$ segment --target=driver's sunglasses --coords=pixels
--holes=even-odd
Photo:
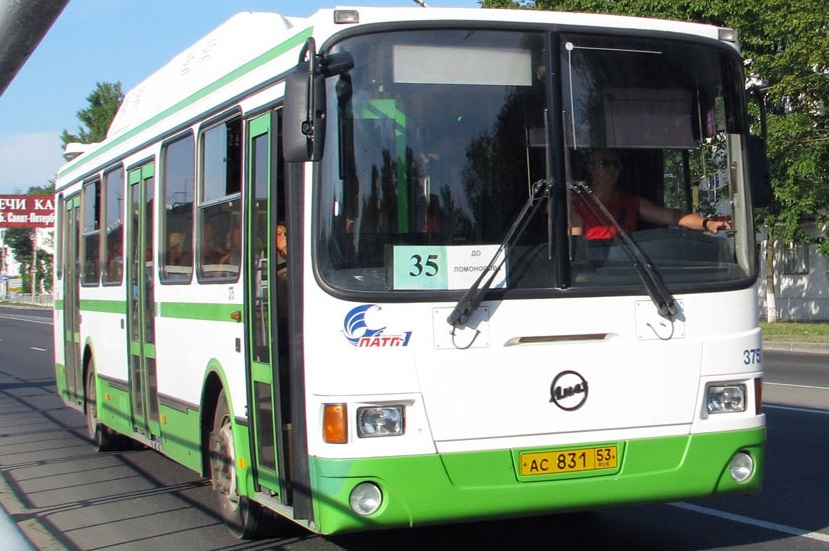
[[[591,166],[596,166],[602,169],[611,169],[620,170],[622,165],[619,160],[603,159],[598,160],[590,161]]]

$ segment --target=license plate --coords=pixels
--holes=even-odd
[[[520,476],[528,476],[589,471],[604,469],[612,469],[617,467],[617,445],[599,447],[539,452],[526,452],[520,454]]]

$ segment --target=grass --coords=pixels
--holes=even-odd
[[[764,340],[775,341],[809,342],[814,343],[829,343],[829,323],[825,322],[785,322],[771,323],[761,322],[762,331]]]

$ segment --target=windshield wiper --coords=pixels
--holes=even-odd
[[[577,182],[570,186],[580,198],[581,197],[594,216],[603,222],[612,224],[616,230],[625,250],[633,262],[633,266],[642,281],[660,316],[670,320],[679,313],[675,299],[662,280],[659,273],[642,252],[640,247],[631,239],[628,233],[624,230],[607,209],[603,203],[593,194],[591,189],[583,182]]]
[[[521,237],[545,199],[549,201],[552,182],[545,180],[539,180],[533,184],[531,195],[516,217],[498,249],[487,266],[471,286],[464,294],[448,317],[446,322],[455,327],[464,327],[473,313],[476,311],[483,299],[485,292],[489,290],[498,273],[506,261],[505,251]]]

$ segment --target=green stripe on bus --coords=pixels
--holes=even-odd
[[[241,319],[237,320],[233,318],[235,314],[241,315],[242,305],[238,304],[215,304],[172,302],[159,303],[159,316],[166,318],[187,319],[213,321],[219,321],[239,323]]]
[[[104,300],[100,300],[84,299],[80,301],[80,308],[82,311],[121,314],[126,314],[126,301]]]
[[[216,91],[222,87],[247,74],[282,55],[288,51],[304,43],[313,34],[313,28],[309,28],[301,33],[276,46],[217,80],[146,121],[136,126],[130,131],[108,142],[101,148],[82,156],[81,162],[89,162],[101,156],[105,153],[193,103]],[[58,172],[58,178],[62,177],[76,166],[69,166]]]
[[[175,302],[156,303],[159,317],[208,321],[218,321],[239,323],[242,309],[242,305],[236,304],[222,304]],[[80,300],[80,311],[108,313],[125,315],[127,311],[127,305],[125,301],[105,300]]]
[[[138,356],[142,355],[147,358],[152,358],[153,360],[156,356],[155,349],[155,345],[152,343],[143,343],[135,341],[130,341],[129,346],[129,350],[130,354],[134,356]]]

